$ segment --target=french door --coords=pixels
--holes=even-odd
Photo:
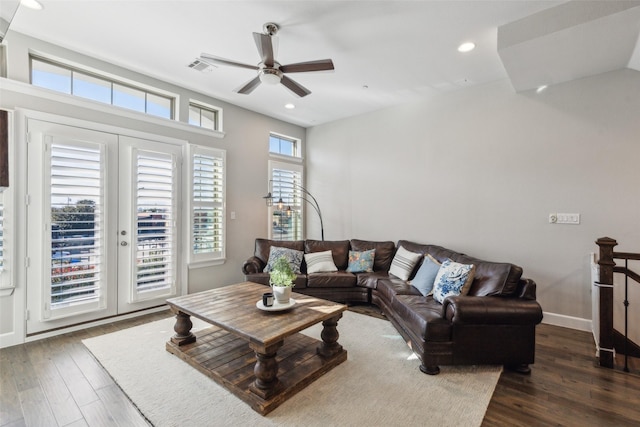
[[[27,333],[30,334],[163,304],[166,298],[177,295],[179,287],[179,206],[182,148],[176,145],[44,121],[29,119],[27,125],[28,131],[27,166],[28,170],[27,197]]]

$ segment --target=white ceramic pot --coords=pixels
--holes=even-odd
[[[288,304],[290,299],[291,293],[291,286],[272,286],[272,289],[275,301],[279,304]]]

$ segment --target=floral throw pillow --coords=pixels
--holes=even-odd
[[[473,264],[465,264],[457,263],[447,258],[442,264],[434,281],[433,298],[441,304],[447,296],[454,295],[466,295],[473,281],[475,270]]]
[[[373,267],[375,255],[375,249],[365,251],[349,251],[348,266],[346,271],[351,273],[368,272],[373,272]]]
[[[271,271],[277,259],[283,256],[286,258],[292,270],[296,274],[301,274],[300,268],[301,266],[304,254],[303,251],[280,247],[272,246],[270,248],[269,258],[266,266],[263,271],[263,272],[267,273]]]

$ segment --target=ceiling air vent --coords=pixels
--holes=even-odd
[[[188,64],[188,67],[198,71],[204,72],[205,71],[212,71],[212,66],[198,59],[195,59],[192,63]]]

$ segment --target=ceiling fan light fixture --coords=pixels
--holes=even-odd
[[[275,85],[281,82],[282,76],[282,72],[274,68],[265,68],[260,71],[259,77],[261,82],[266,84]]]

